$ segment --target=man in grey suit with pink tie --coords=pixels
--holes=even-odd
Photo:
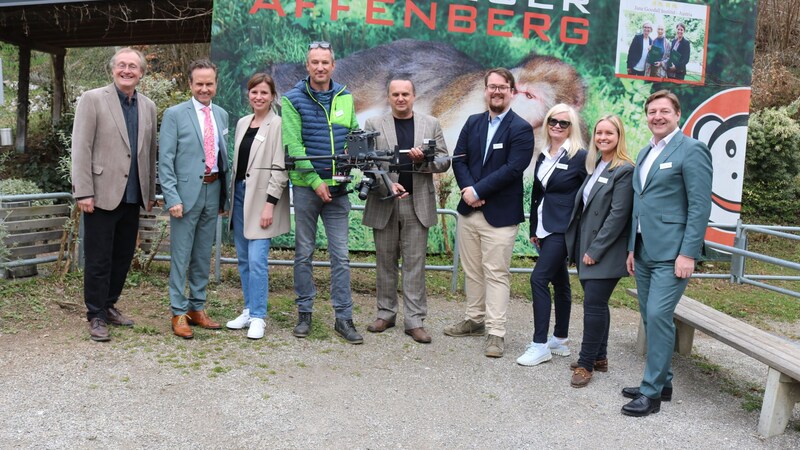
[[[622,395],[633,400],[622,407],[622,414],[639,417],[659,412],[662,399],[669,402],[672,397],[672,375],[671,363],[675,338],[674,311],[695,268],[695,261],[700,256],[711,209],[712,166],[711,155],[706,144],[684,135],[678,126],[681,113],[680,103],[676,95],[665,89],[651,95],[646,101],[645,108],[648,126],[653,134],[651,141],[639,154],[633,176],[634,197],[631,233],[628,246],[627,270],[636,280],[640,310],[647,337],[647,359],[643,377],[639,386],[622,388]]]
[[[84,300],[86,304],[90,338],[95,341],[110,341],[108,325],[132,326],[134,322],[119,311],[115,306],[120,296],[134,254],[138,229],[140,207],[150,210],[155,202],[155,179],[157,120],[155,103],[135,89],[147,69],[143,53],[129,48],[117,50],[110,63],[114,83],[107,86],[85,92],[81,97],[76,109],[72,138],[72,188],[74,197],[83,214],[85,238],[83,245],[85,258],[84,279]]]
[[[378,117],[367,119],[365,130],[381,132],[375,143],[378,150],[408,150],[400,156],[401,164],[407,164],[399,174],[391,174],[393,194],[397,194],[397,198],[383,199],[391,194],[384,185],[372,190],[367,198],[363,223],[373,228],[377,260],[377,319],[367,327],[368,331],[378,333],[394,326],[398,309],[397,290],[399,269],[398,260],[402,256],[402,283],[405,333],[419,343],[431,343],[431,338],[422,325],[427,313],[427,304],[425,284],[425,263],[428,229],[436,223],[436,198],[432,173],[445,172],[450,166],[449,160],[426,161],[421,147],[425,141],[432,140],[436,142],[435,158],[447,157],[448,153],[439,123],[434,117],[412,111],[416,93],[412,82],[409,78],[399,77],[390,80],[387,91],[391,112]]]

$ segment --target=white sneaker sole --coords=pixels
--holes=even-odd
[[[570,356],[571,352],[569,348],[565,347],[561,349],[555,348],[557,349],[551,348],[550,349],[550,353],[556,355],[564,357],[569,356]]]
[[[552,355],[543,355],[543,356],[534,360],[530,360],[520,357],[516,360],[517,364],[528,367],[535,366],[542,363],[552,360]]]

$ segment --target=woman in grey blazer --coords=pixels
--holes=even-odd
[[[627,245],[633,200],[632,179],[634,165],[627,153],[623,124],[617,116],[610,115],[602,118],[595,124],[590,150],[586,159],[586,169],[589,175],[577,193],[570,223],[566,233],[567,248],[569,261],[576,263],[580,281],[584,291],[584,332],[578,362],[570,365],[573,370],[571,381],[572,387],[584,387],[590,382],[594,369],[605,373],[608,368],[607,345],[610,322],[609,299],[620,278],[628,275],[626,267]]]
[[[274,81],[267,73],[256,73],[248,82],[248,98],[254,113],[239,119],[236,128],[231,182],[232,225],[245,306],[241,315],[225,324],[231,329],[248,328],[247,338],[260,339],[264,334],[268,297],[268,260],[271,238],[289,231],[290,221],[288,183],[281,137],[281,118],[273,112],[272,106],[276,93]]]

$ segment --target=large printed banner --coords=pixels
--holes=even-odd
[[[488,67],[510,67],[519,87],[511,107],[533,125],[538,137],[546,111],[557,102],[569,103],[580,112],[587,141],[595,120],[606,114],[618,114],[625,123],[629,151],[634,157],[650,138],[644,114],[644,100],[655,90],[670,88],[682,101],[682,132],[707,143],[713,154],[714,173],[712,223],[735,224],[740,212],[755,30],[756,0],[667,1],[663,0],[324,0],[215,0],[212,35],[212,59],[221,67],[217,102],[231,113],[233,121],[250,112],[243,85],[254,72],[264,71],[273,75],[280,95],[307,75],[304,62],[309,42],[319,40],[331,42],[337,59],[333,79],[348,86],[355,99],[359,122],[387,111],[386,82],[399,73],[413,78],[417,92],[415,110],[436,116],[440,120],[451,152],[467,116],[486,110],[483,101],[483,74]],[[361,217],[354,214],[351,225],[351,249],[372,249],[371,233],[360,226]],[[431,231],[429,251],[442,252],[445,238],[456,231],[452,224]],[[522,224],[515,251],[531,254],[527,224]],[[733,234],[709,227],[707,238],[732,246]],[[451,194],[441,205],[454,209],[458,194]],[[458,193],[453,180],[447,177],[439,181],[452,183],[451,191]]]

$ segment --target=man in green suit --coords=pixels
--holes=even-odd
[[[683,135],[678,127],[681,112],[679,99],[670,91],[662,90],[650,95],[645,104],[648,126],[653,134],[650,144],[640,152],[633,175],[634,199],[632,217],[632,230],[628,248],[627,271],[636,278],[640,310],[647,336],[647,357],[644,375],[640,386],[623,388],[622,395],[634,399],[622,407],[622,414],[639,417],[659,412],[661,400],[670,401],[672,396],[672,377],[671,362],[675,337],[673,314],[695,268],[695,260],[700,256],[711,209],[712,165],[710,152],[706,144]]]
[[[172,327],[175,334],[186,339],[194,337],[189,324],[217,330],[221,325],[211,320],[205,310],[206,290],[210,269],[211,248],[214,241],[217,215],[227,211],[226,192],[228,168],[226,141],[228,130],[228,113],[211,102],[216,93],[217,67],[209,60],[197,60],[189,65],[189,77],[192,99],[165,110],[160,131],[159,177],[167,209],[170,214],[170,246],[171,258],[169,282],[169,293],[172,312]],[[189,297],[184,296],[188,278]]]

